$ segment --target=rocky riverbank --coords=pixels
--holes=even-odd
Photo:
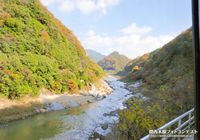
[[[123,109],[117,109],[108,113],[103,114],[104,116],[119,117],[119,111],[129,107],[128,104],[129,101],[133,100],[134,96],[135,97],[144,101],[148,99],[147,97],[143,96],[140,92],[139,86],[142,84],[142,81],[138,81],[134,83],[125,83],[124,87],[122,87],[130,92],[124,96],[127,97],[127,96],[130,98],[128,98],[122,103],[124,107]],[[112,124],[108,124],[106,123],[101,125],[101,127],[103,130],[108,128],[109,125],[111,127],[111,131],[107,134],[106,135],[102,135],[102,134],[95,131],[90,135],[89,140],[99,139],[102,140],[107,140],[114,139],[119,140],[124,139],[123,134],[122,136],[117,126],[118,120],[116,122]]]
[[[53,94],[44,89],[42,90],[40,95],[38,98],[28,97],[24,97],[23,99],[17,100],[9,100],[5,98],[0,98],[0,124],[6,123],[11,121],[20,119],[24,119],[29,116],[40,113],[64,109],[68,109],[84,105],[85,104],[91,103],[104,98],[113,91],[104,79],[100,79],[97,83],[93,84],[90,84],[90,87],[86,90],[79,91],[79,94],[69,94],[67,93],[60,95]]]

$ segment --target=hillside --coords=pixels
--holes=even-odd
[[[124,69],[128,74],[124,80],[131,82],[136,81],[142,79],[143,83],[143,94],[153,97],[157,98],[161,94],[173,99],[170,104],[178,104],[180,108],[180,112],[185,111],[193,107],[194,102],[193,79],[193,69],[192,42],[192,29],[190,28],[182,33],[173,40],[161,48],[155,51],[137,58],[130,62]]]
[[[160,50],[160,48],[152,52],[144,54],[145,55],[139,56],[136,58],[130,61],[129,62],[124,68],[122,71],[118,72],[118,74],[122,76],[126,76],[127,74],[132,73],[137,70],[138,70],[143,67],[144,67],[144,65],[148,60],[149,62],[150,58]]]
[[[102,54],[90,49],[87,49],[85,50],[87,54],[91,57],[93,61],[97,62],[101,60],[106,56],[104,55],[102,55]]]
[[[129,139],[139,139],[143,137],[149,133],[149,130],[155,130],[189,110],[194,107],[194,94],[193,69],[192,42],[192,29],[190,28],[182,33],[163,47],[152,52],[139,57],[131,61],[127,65],[121,73],[127,76],[122,80],[132,83],[131,84],[139,80],[143,81],[137,89],[130,89],[134,94],[138,92],[144,95],[146,100],[139,100],[135,97],[133,97],[126,102],[127,108],[119,112],[119,118],[118,129],[124,137],[124,135]],[[175,126],[168,128],[174,130]]]
[[[33,96],[38,95],[40,88],[46,88],[52,92],[61,93],[66,91],[75,92],[85,86],[103,76],[103,72],[101,68],[87,56],[80,43],[70,30],[67,28],[58,20],[37,0],[4,0],[0,2],[0,95],[9,97],[10,98],[16,98],[25,95],[31,95]]]
[[[113,52],[100,61],[98,63],[104,70],[117,72],[122,70],[130,60],[129,58],[125,56],[120,54],[117,52]]]

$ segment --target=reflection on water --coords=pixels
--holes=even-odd
[[[80,115],[84,113],[83,109],[87,107],[86,104],[85,106],[68,110],[63,110],[52,112],[44,113],[33,116],[24,120],[15,121],[11,123],[6,127],[0,128],[0,140],[31,140],[46,139],[50,138],[55,137],[55,135],[71,129],[76,122],[73,123],[73,116],[75,116]],[[72,121],[70,123],[65,119],[70,118],[72,118],[68,120]],[[65,117],[68,116],[67,118]]]
[[[83,107],[78,107],[65,111],[67,112],[66,115],[77,116],[82,114],[85,113],[84,108],[85,107],[87,107],[85,106]]]
[[[61,131],[64,127],[68,128],[65,126],[64,126],[61,118],[54,116],[58,114],[52,113],[45,113],[47,114],[42,114],[29,118],[25,120],[21,120],[10,123],[7,127],[3,128],[0,129],[0,139],[5,140],[36,140],[42,138],[50,138],[55,136],[56,134],[61,133]]]
[[[29,118],[25,120],[21,120],[9,123],[8,127],[0,128],[0,140],[34,140],[43,139],[76,140],[83,140],[87,139],[94,130],[104,135],[110,132],[110,124],[107,130],[101,129],[101,124],[107,123],[111,124],[119,119],[115,116],[106,116],[103,114],[107,113],[107,114],[119,108],[123,108],[123,102],[130,97],[129,92],[124,87],[124,83],[116,80],[116,78],[110,78],[109,81],[110,85],[114,88],[114,92],[108,96],[104,99],[100,101],[79,107],[69,110],[63,110],[52,112],[39,114]]]

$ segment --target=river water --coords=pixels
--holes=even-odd
[[[48,139],[53,140],[87,140],[90,135],[95,131],[103,135],[105,135],[110,132],[113,123],[119,119],[116,115],[112,116],[107,114],[114,111],[119,108],[120,109],[124,109],[123,102],[132,96],[129,91],[125,87],[125,83],[118,81],[116,77],[111,77],[107,80],[109,84],[115,91],[102,100],[69,110],[63,110],[50,112],[46,113],[42,113],[28,118],[24,120],[15,121],[10,123],[6,126],[0,128],[0,140],[44,140]],[[109,124],[107,129],[105,130],[102,129],[102,124]]]

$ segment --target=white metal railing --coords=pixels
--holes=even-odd
[[[178,123],[178,127],[174,130],[179,130],[185,126],[187,126],[183,129],[181,130],[186,130],[191,127],[194,123],[194,115],[192,116],[193,111],[194,113],[194,108],[192,108],[192,109],[186,112],[180,116],[176,118],[168,123],[157,129],[158,130],[165,130],[171,126],[176,123]],[[148,135],[144,137],[139,140],[149,140],[151,138],[150,135]],[[187,115],[188,117],[188,119],[184,122],[182,124],[182,119],[186,117]],[[162,140],[166,140],[168,138],[162,138]]]

